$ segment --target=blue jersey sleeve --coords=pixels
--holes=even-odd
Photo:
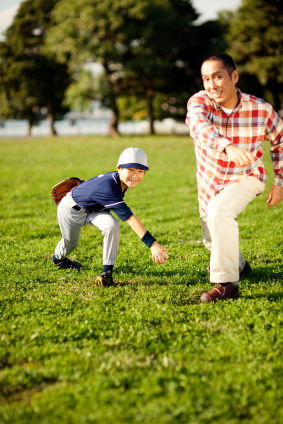
[[[120,179],[118,172],[108,172],[110,173],[102,174],[89,180],[74,188],[72,195],[75,202],[89,212],[96,212],[113,210],[116,215],[123,221],[125,221],[130,218],[133,214],[130,208],[126,204],[123,198],[126,191],[122,192]]]
[[[111,207],[108,208],[112,210],[122,221],[126,221],[127,220],[133,216],[133,214],[131,210],[126,204],[124,201],[122,204]]]

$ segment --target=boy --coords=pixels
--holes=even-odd
[[[60,269],[72,268],[80,270],[83,265],[66,257],[77,247],[81,228],[88,223],[93,225],[100,229],[104,237],[103,248],[103,273],[95,278],[94,283],[100,287],[107,287],[113,285],[112,271],[116,261],[118,252],[120,228],[118,222],[110,212],[111,209],[122,221],[126,221],[146,245],[151,249],[152,257],[157,264],[162,264],[168,259],[167,252],[145,228],[138,218],[134,216],[132,212],[123,199],[128,188],[132,188],[141,182],[148,167],[147,155],[139,148],[126,148],[119,157],[117,168],[118,172],[109,172],[90,179],[71,190],[62,200],[58,207],[58,220],[62,235],[62,239],[56,247],[52,262]]]

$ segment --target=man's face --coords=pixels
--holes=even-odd
[[[136,186],[137,184],[141,182],[145,174],[145,170],[140,168],[136,168],[132,167],[128,168],[122,168],[119,166],[117,167],[119,174],[120,180],[123,186],[123,190],[127,187],[132,188]]]
[[[235,86],[238,81],[238,73],[235,69],[230,76],[228,72],[223,66],[223,62],[219,60],[214,61],[207,61],[203,63],[201,70],[204,88],[215,101],[217,103],[224,107],[231,109],[235,108],[238,102],[238,98],[237,91]]]

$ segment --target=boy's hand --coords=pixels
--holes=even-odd
[[[155,241],[150,248],[151,250],[153,260],[158,264],[162,264],[166,262],[168,258],[167,249],[163,247],[157,242]]]

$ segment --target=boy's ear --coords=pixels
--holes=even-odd
[[[121,169],[120,165],[118,165],[116,166],[117,170],[120,170]]]

